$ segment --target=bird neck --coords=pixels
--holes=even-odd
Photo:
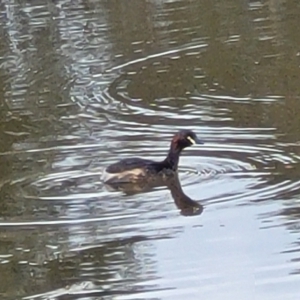
[[[183,148],[177,147],[179,146],[173,143],[172,143],[170,147],[169,153],[164,161],[164,162],[168,167],[175,171],[176,171],[178,167],[179,159],[182,149]]]

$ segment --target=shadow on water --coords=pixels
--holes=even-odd
[[[200,215],[203,211],[203,206],[197,202],[193,200],[185,194],[181,186],[177,171],[166,178],[159,178],[151,181],[147,181],[139,183],[120,183],[122,184],[115,183],[105,184],[105,186],[112,190],[121,191],[127,195],[131,195],[139,193],[144,193],[158,187],[166,187],[170,192],[175,204],[180,211],[182,215],[187,216],[191,216]]]

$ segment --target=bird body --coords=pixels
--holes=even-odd
[[[122,182],[126,183],[131,182],[136,182],[142,180],[151,180],[151,178],[159,176],[167,176],[172,172],[176,172],[178,167],[179,159],[181,151],[185,148],[194,144],[203,144],[203,142],[198,139],[195,133],[189,130],[182,130],[175,134],[173,137],[167,157],[162,161],[158,162],[147,159],[137,158],[129,158],[123,159],[107,167],[103,173],[102,180],[106,183],[118,183]]]

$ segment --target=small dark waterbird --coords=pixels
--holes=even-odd
[[[182,151],[184,149],[195,144],[205,144],[200,140],[199,140],[194,132],[190,130],[181,130],[173,136],[168,154],[164,160],[159,162],[151,160],[139,158],[132,158],[124,159],[107,167],[102,176],[102,180],[106,183],[121,183],[136,182],[146,180],[153,180],[154,177],[161,176],[166,177],[168,174],[176,172],[178,168],[179,158]]]

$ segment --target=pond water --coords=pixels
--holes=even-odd
[[[0,106],[0,299],[156,299],[298,299],[300,274],[300,103],[299,95],[300,57],[298,23],[300,16],[300,4],[296,1],[275,0],[263,1],[133,0],[129,1],[77,0],[36,1],[6,0],[0,4],[1,37],[0,50],[1,73]],[[166,156],[172,135],[180,129],[192,129],[206,144],[185,149],[180,160],[178,175],[170,184],[161,184],[151,187],[137,187],[135,191],[112,190],[100,181],[103,168],[120,159],[134,156],[160,160]],[[184,199],[194,207],[186,212]]]

